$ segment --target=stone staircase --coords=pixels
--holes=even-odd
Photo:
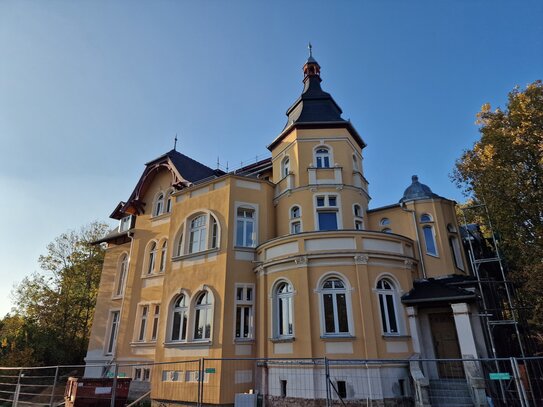
[[[472,407],[474,406],[466,379],[441,379],[437,380],[430,380],[429,389],[429,400],[432,407]]]

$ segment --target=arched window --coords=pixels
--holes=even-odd
[[[456,267],[464,271],[464,265],[462,257],[460,245],[457,236],[457,230],[453,225],[449,224],[447,226],[447,230],[449,233],[449,243],[451,250],[454,262]]]
[[[153,274],[155,267],[157,252],[157,243],[153,241],[150,245],[149,248],[148,254],[147,271],[147,275],[149,275]]]
[[[433,220],[432,216],[429,214],[422,214],[420,218],[420,221],[421,223],[432,222]]]
[[[180,230],[178,233],[178,236],[176,241],[175,250],[175,256],[179,256],[183,255],[184,251],[183,247],[184,243],[183,236],[184,225],[181,225]]]
[[[170,189],[170,190],[167,191],[166,196],[167,196],[166,201],[165,212],[167,213],[171,213],[173,203],[173,199],[172,195],[174,191]]]
[[[162,192],[158,194],[155,200],[153,212],[153,216],[158,216],[163,213],[164,207],[164,195]]]
[[[161,253],[159,271],[161,273],[165,271],[166,264],[167,246],[167,240],[165,240],[162,245],[161,249]]]
[[[128,255],[124,254],[120,259],[118,267],[118,273],[116,282],[115,295],[118,296],[122,296],[124,293],[124,289],[128,267]]]
[[[353,154],[352,158],[353,162],[353,171],[359,171],[358,161],[356,156]]]
[[[195,303],[194,324],[194,340],[209,340],[211,337],[212,315],[212,299],[211,295],[208,291],[204,291],[198,295]]]
[[[386,226],[390,225],[391,222],[390,221],[388,218],[382,218],[380,221],[380,226]]]
[[[287,177],[289,175],[290,171],[290,161],[288,156],[283,159],[281,167],[281,178]]]
[[[433,256],[437,256],[437,248],[435,238],[435,234],[433,226],[427,223],[433,222],[433,217],[429,214],[422,214],[420,217],[420,222],[426,224],[422,227],[426,249],[426,253]]]
[[[274,336],[277,338],[289,338],[293,336],[293,288],[291,284],[285,281],[283,281],[276,285],[273,296],[274,302]]]
[[[354,226],[356,230],[363,230],[363,225],[362,210],[360,205],[357,204],[353,205],[354,222]]]
[[[383,227],[382,232],[387,233],[392,233],[392,230],[389,228],[384,228]]]
[[[394,283],[388,279],[384,278],[378,281],[377,286],[377,291],[379,303],[381,318],[383,333],[386,334],[399,334],[399,329],[397,307],[396,303],[397,299],[397,292]]]
[[[320,147],[315,150],[315,163],[317,168],[329,168],[330,166],[330,152],[328,148],[324,147]]]
[[[180,294],[174,302],[172,312],[172,322],[171,341],[185,341],[187,337],[188,315],[187,298],[185,294]]]
[[[202,251],[207,249],[206,240],[206,215],[201,214],[190,221],[189,253],[194,253]]]
[[[256,238],[255,233],[255,211],[253,208],[239,207],[237,208],[236,227],[236,246],[243,247],[255,247]]]
[[[216,248],[219,246],[218,243],[218,237],[219,239],[218,230],[218,223],[216,219],[212,216],[210,216],[211,220],[211,244],[210,248]]]
[[[300,218],[301,214],[301,210],[299,206],[295,205],[290,210],[290,233],[293,234],[300,233],[302,230],[301,222]]]
[[[320,289],[320,293],[322,302],[323,329],[324,335],[344,335],[350,333],[349,326],[349,314],[350,312],[347,299],[347,291],[344,281],[337,277],[330,277],[323,282]]]

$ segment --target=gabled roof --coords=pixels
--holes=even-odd
[[[170,171],[172,178],[171,184],[176,189],[182,189],[196,183],[225,174],[222,170],[212,169],[185,155],[174,149],[145,164],[146,167],[130,197],[126,203],[121,202],[110,216],[115,219],[119,219],[129,214],[139,214],[143,212],[145,204],[142,199],[150,184],[155,175],[161,170],[166,169]]]

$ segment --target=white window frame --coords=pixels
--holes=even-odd
[[[131,229],[133,219],[133,215],[127,215],[129,216],[125,216],[119,220],[119,224],[118,231],[121,232],[127,231]]]
[[[343,230],[342,217],[342,207],[340,194],[334,193],[318,193],[314,195],[313,199],[314,209],[314,213],[315,231],[321,231],[319,221],[319,212],[335,212],[336,216],[337,230]],[[329,201],[330,197],[336,197],[336,206],[330,206]],[[318,206],[318,198],[324,197],[324,206]]]
[[[207,215],[203,213],[197,215],[190,219],[188,223],[189,227],[188,232],[189,239],[188,240],[188,253],[191,254],[201,252],[207,250],[208,247],[207,240],[209,236],[208,230],[209,224],[209,216],[205,216]],[[200,221],[197,224],[196,221]]]
[[[451,248],[453,260],[455,267],[465,272],[465,268],[460,245],[459,240],[456,234],[449,234],[449,244]]]
[[[137,329],[135,337],[136,342],[147,342],[147,324],[149,316],[150,308],[150,304],[146,303],[144,304],[139,304],[138,309],[138,319],[139,323],[137,325]]]
[[[151,240],[148,244],[145,250],[145,255],[143,271],[143,276],[146,277],[154,275],[156,271],[156,267],[158,250],[158,240]]]
[[[333,150],[331,146],[322,143],[313,148],[313,157],[314,161],[313,163],[314,167],[318,169],[323,168],[333,168],[334,166],[333,154]],[[322,149],[326,149],[328,154],[317,152]],[[323,165],[325,164],[324,160],[327,156],[328,160],[328,166]],[[320,166],[319,164],[320,161]]]
[[[104,353],[106,355],[114,355],[116,351],[116,344],[118,337],[119,328],[120,322],[120,309],[112,309],[109,311],[108,324],[108,328],[106,331],[106,337]]]
[[[427,255],[435,257],[439,257],[439,252],[437,242],[436,234],[433,217],[430,213],[423,213],[419,218],[422,230],[422,235],[424,238],[425,247],[425,251]],[[429,249],[428,241],[428,237],[425,230],[429,230],[430,235],[428,236],[432,239],[434,248],[435,248],[435,253],[432,253]]]
[[[351,293],[352,289],[348,279],[343,275],[334,272],[323,275],[319,280],[316,292],[318,293],[319,300],[321,333],[322,338],[347,337],[353,337],[355,332],[354,327],[354,322],[352,312],[352,304]],[[337,294],[345,294],[345,303],[347,316],[348,332],[339,332],[339,317],[337,311],[338,307],[337,298]],[[334,332],[326,332],[326,328],[324,295],[332,293],[333,297],[332,303],[334,315]],[[343,283],[344,287],[343,289],[329,289],[323,287],[326,282],[331,279],[338,279]]]
[[[358,203],[354,203],[353,206],[354,227],[355,230],[364,230],[364,223],[362,206]],[[357,216],[357,209],[356,211],[357,206],[359,209],[359,213]],[[359,228],[358,226],[360,223],[361,227]]]
[[[164,210],[163,213],[171,213],[173,206],[174,201],[174,197],[172,195],[175,191],[171,188],[166,191],[165,198]]]
[[[272,303],[271,311],[272,313],[272,328],[273,338],[281,340],[284,339],[293,339],[295,336],[295,319],[294,300],[295,290],[293,285],[288,279],[281,278],[274,283],[272,287],[271,297]],[[279,288],[285,284],[290,287],[290,291],[283,293],[279,293]],[[280,309],[280,302],[284,301],[288,306],[287,310],[283,305],[283,320],[281,320]],[[292,327],[292,333],[288,332],[289,323]],[[282,328],[287,328],[287,333],[282,332]],[[283,326],[281,326],[281,321],[283,321]]]
[[[161,243],[160,248],[160,257],[159,262],[158,273],[164,273],[166,269],[167,255],[168,240],[164,239]]]
[[[234,341],[250,341],[254,340],[254,320],[255,312],[254,314],[255,294],[255,285],[251,284],[235,283],[234,300],[234,331],[233,333]],[[248,309],[248,336],[245,336],[243,331],[245,319],[244,309]],[[240,309],[239,318],[240,336],[237,335],[238,319],[238,308]],[[252,294],[249,300],[247,298],[248,289],[250,289]],[[238,299],[238,292],[241,288],[242,298]]]
[[[291,172],[290,162],[290,158],[288,155],[284,157],[281,162],[281,175],[280,179],[286,178]]]
[[[129,258],[128,253],[124,252],[119,258],[117,269],[117,275],[115,281],[115,289],[114,293],[113,298],[120,298],[124,296],[125,288],[128,272],[129,262]]]
[[[300,205],[296,204],[292,205],[289,209],[289,219],[290,217],[289,226],[289,230],[290,234],[294,234],[301,233],[303,230],[302,219],[302,208]],[[298,207],[298,215],[296,218],[293,214],[293,210]],[[295,231],[295,225],[299,225],[299,231]]]
[[[173,298],[170,309],[170,323],[168,329],[167,341],[173,343],[182,343],[187,342],[190,332],[190,297],[187,292],[183,290]],[[174,339],[174,322],[176,313],[180,313],[179,339]],[[184,307],[176,307],[176,304],[182,295],[184,298]],[[186,317],[185,334],[184,339],[182,335],[183,331],[183,317]]]
[[[243,202],[235,202],[234,209],[234,215],[235,219],[234,230],[234,243],[235,247],[244,248],[255,248],[259,244],[258,240],[259,232],[259,208],[258,204]],[[238,227],[237,227],[239,219],[246,219],[244,218],[238,218],[238,209],[245,209],[253,211],[254,217],[252,218],[253,226],[253,240],[252,245],[238,245]],[[244,224],[243,232],[245,236],[245,222]],[[246,243],[245,241],[242,243]]]
[[[400,308],[398,284],[390,275],[383,275],[378,277],[374,290],[377,295],[377,306],[379,310],[382,332],[383,336],[400,336],[403,332],[403,321],[400,314]],[[390,313],[394,315],[396,322],[396,332],[392,332],[390,325]],[[387,300],[387,296],[392,297],[393,307],[392,312],[390,312]],[[381,282],[386,282],[392,287],[391,289],[381,288],[379,286]],[[381,301],[383,301],[383,306],[381,306]],[[382,313],[384,308],[384,314]]]
[[[199,210],[189,214],[178,231],[175,241],[175,248],[173,257],[177,257],[187,255],[191,255],[210,250],[220,248],[221,231],[221,227],[217,217],[210,211],[205,210]],[[205,220],[205,225],[198,228],[199,232],[204,231],[206,237],[202,240],[200,235],[199,239],[198,250],[193,252],[193,233],[194,231],[192,227],[193,221],[202,216]]]
[[[150,337],[150,341],[155,342],[156,342],[158,336],[160,325],[160,316],[161,304],[156,303],[158,304],[152,304],[153,313],[152,314],[151,333]]]
[[[197,342],[211,342],[213,335],[213,321],[214,297],[212,293],[209,289],[203,289],[195,294],[193,299],[191,316],[192,318],[192,341]],[[205,315],[204,330],[200,339],[196,336],[197,325],[203,313]],[[204,295],[207,295],[208,303],[204,304],[198,304],[198,300]],[[209,336],[206,335],[206,331],[205,329],[206,323],[209,323]],[[199,317],[197,318],[198,313],[199,313]]]
[[[152,217],[157,217],[164,213],[165,207],[165,194],[162,190],[156,194],[154,201],[153,199],[153,204]]]

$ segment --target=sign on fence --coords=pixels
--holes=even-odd
[[[510,374],[506,372],[504,373],[500,373],[490,373],[489,376],[490,380],[510,380],[511,378]]]

